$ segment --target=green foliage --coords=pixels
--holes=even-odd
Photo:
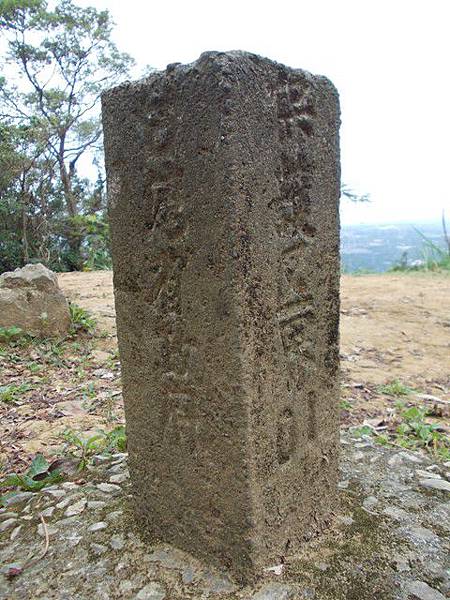
[[[69,306],[71,321],[71,326],[70,331],[72,335],[81,332],[89,333],[90,334],[94,333],[96,326],[96,320],[84,309],[75,304],[71,303],[70,302]]]
[[[373,428],[367,425],[350,428],[353,437],[373,436],[376,442],[382,445],[387,445],[392,444],[413,450],[423,449],[431,453],[435,456],[443,460],[450,460],[450,439],[448,435],[441,430],[441,426],[436,423],[430,423],[426,419],[429,414],[427,408],[415,406],[406,407],[403,402],[397,401],[396,406],[398,413],[395,430],[391,428],[387,431],[380,433]]]
[[[11,384],[3,386],[0,386],[0,402],[10,403],[17,401],[22,394],[27,392],[32,389],[32,385],[25,383],[20,384]]]
[[[99,454],[105,449],[105,434],[101,432],[86,438],[74,431],[68,430],[63,434],[67,445],[66,450],[75,457],[78,463],[78,470],[80,471],[85,469],[95,455]]]
[[[127,55],[119,52],[111,38],[112,23],[108,12],[78,6],[71,0],[60,0],[50,4],[43,0],[3,0],[0,4],[0,34],[8,48],[1,65],[0,95],[0,271],[11,270],[28,262],[41,261],[56,271],[104,268],[110,266],[103,167],[101,156],[101,130],[99,102],[102,91],[125,78],[133,60]],[[98,171],[97,181],[91,181],[80,176],[77,168],[81,157],[89,158]]]
[[[0,482],[0,490],[3,491],[13,488],[18,488],[19,490],[32,491],[37,491],[45,487],[61,480],[62,476],[59,468],[57,467],[57,463],[49,464],[42,454],[37,454],[33,460],[28,470],[23,474],[14,473],[8,476]],[[13,496],[16,492],[11,492],[0,497],[0,504],[5,504],[8,497]]]
[[[441,247],[426,236],[422,232],[415,228],[414,229],[422,239],[422,259],[409,265],[407,252],[403,252],[402,256],[399,262],[390,269],[391,272],[431,272],[450,271],[450,245],[444,215],[442,220],[444,239],[448,248]]]
[[[450,460],[450,441],[449,437],[440,431],[440,426],[435,423],[429,423],[425,419],[428,414],[428,409],[420,407],[413,406],[408,408],[403,408],[400,413],[401,421],[396,430],[395,437],[396,443],[406,448],[414,449],[423,448],[438,456],[444,460]]]
[[[342,399],[340,402],[340,406],[341,410],[349,410],[352,408],[352,404],[346,399]]]
[[[20,337],[25,334],[21,328],[14,326],[9,327],[0,327],[0,342],[4,342],[8,343]]]
[[[66,449],[77,461],[79,471],[83,470],[91,463],[94,456],[101,454],[110,454],[118,451],[121,452],[125,451],[127,446],[125,426],[118,426],[108,432],[99,430],[94,434],[88,437],[85,437],[79,433],[69,430],[64,433],[64,437],[66,441]]]
[[[107,434],[107,443],[106,450],[111,453],[116,451],[121,452],[125,452],[127,448],[127,442],[125,426],[121,425],[117,426]]]
[[[378,387],[378,392],[392,396],[399,397],[408,395],[414,391],[413,389],[405,385],[398,380],[393,380],[392,382],[382,385]]]
[[[367,425],[362,425],[364,426],[357,427],[353,427],[349,430],[351,431],[353,437],[358,438],[365,436],[370,436],[373,434],[373,430],[371,427]]]

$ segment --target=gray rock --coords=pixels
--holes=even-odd
[[[18,525],[12,532],[10,538],[11,541],[14,541],[18,536],[23,526],[22,525]]]
[[[166,597],[166,592],[163,586],[156,582],[151,582],[139,591],[135,597],[135,600],[164,600]]]
[[[125,543],[125,541],[122,535],[113,535],[110,541],[110,546],[115,550],[120,550],[124,547]]]
[[[0,523],[0,532],[3,532],[12,527],[15,526],[18,522],[17,518],[8,518]]]
[[[18,517],[18,513],[14,512],[6,512],[6,511],[0,514],[0,520],[3,521],[8,520],[6,519],[16,518]]]
[[[118,510],[112,512],[105,516],[108,521],[114,521],[118,519],[122,516],[123,512],[122,510]]]
[[[56,489],[52,490],[48,489],[44,491],[56,498],[61,498],[63,497],[68,493],[64,490],[60,489]]]
[[[76,503],[72,505],[67,508],[64,514],[67,517],[69,517],[80,514],[83,512],[86,507],[87,501],[84,497]]]
[[[252,596],[252,600],[291,600],[294,596],[295,589],[291,586],[286,584],[276,582],[272,582],[265,585],[257,592]]]
[[[55,535],[58,531],[58,528],[54,526],[48,526],[47,524],[46,529],[49,536]],[[45,531],[44,527],[42,523],[40,523],[37,528],[37,532],[40,537],[45,537]]]
[[[438,591],[432,588],[424,582],[417,580],[407,585],[407,590],[410,598],[416,600],[445,600],[445,597]]]
[[[212,571],[208,571],[203,573],[201,577],[201,585],[204,590],[209,593],[215,594],[230,593],[236,591],[237,587],[226,575],[218,573]]]
[[[377,498],[373,496],[368,496],[370,497],[365,498],[363,502],[363,508],[367,510],[367,511],[371,511],[378,503],[378,499]]]
[[[405,527],[401,530],[405,533],[404,534],[415,542],[420,543],[432,543],[439,544],[439,538],[432,530],[418,526],[414,527]]]
[[[47,518],[52,516],[55,510],[55,507],[51,506],[49,506],[41,512],[41,514],[43,517],[47,517]]]
[[[428,489],[439,490],[450,492],[450,482],[444,480],[438,479],[423,479],[419,481],[419,485],[423,487]]]
[[[103,554],[108,550],[107,546],[100,544],[95,543],[91,543],[90,546],[90,547],[95,554],[99,555]]]
[[[18,504],[26,500],[28,500],[34,496],[33,492],[20,492],[18,493],[8,497],[3,500],[6,505],[6,506],[10,506]]]
[[[88,531],[93,532],[99,531],[107,528],[108,526],[108,524],[104,522],[98,522],[93,524],[88,527]]]
[[[113,474],[109,479],[109,482],[113,483],[118,484],[125,482],[128,478],[127,474],[123,473]]]
[[[415,472],[418,477],[426,479],[441,479],[441,476],[437,473],[420,469]]]
[[[336,518],[336,522],[339,524],[346,525],[344,526],[349,526],[353,524],[354,520],[351,516],[343,515],[338,515]]]
[[[61,483],[61,487],[68,490],[73,490],[79,487],[78,485],[73,482],[69,481],[68,481]]]
[[[183,554],[178,550],[169,546],[168,547],[158,548],[153,551],[148,557],[150,561],[160,563],[164,568],[173,569],[182,569],[186,566],[187,562]]]
[[[89,509],[98,510],[103,508],[106,506],[106,502],[102,501],[88,501],[87,504],[87,508]]]
[[[383,514],[384,514],[396,520],[401,521],[406,521],[411,520],[411,514],[404,510],[395,506],[389,506],[383,509]]]
[[[99,484],[95,487],[101,491],[105,493],[116,493],[120,491],[122,491],[121,490],[120,486],[113,484],[104,482]]]
[[[51,271],[41,264],[29,264],[20,269],[0,275],[0,327],[6,327],[17,326],[27,333],[39,336],[60,336],[65,334],[69,329],[71,323],[68,303],[58,285],[56,274]]]

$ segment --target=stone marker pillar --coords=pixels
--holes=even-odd
[[[149,78],[112,89],[103,96],[103,116],[118,333],[129,446],[129,459],[139,521],[148,533],[211,562],[228,567],[240,580],[247,580],[296,551],[327,523],[335,508],[338,461],[338,433],[339,199],[338,96],[329,80],[243,52],[207,53],[190,65],[175,64]]]

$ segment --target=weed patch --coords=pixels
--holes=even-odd
[[[95,330],[97,324],[95,319],[84,309],[75,304],[71,303],[69,305],[71,321],[70,334],[74,335],[80,332],[88,333],[89,334],[93,334]]]
[[[7,499],[17,494],[20,490],[29,491],[37,491],[45,487],[61,480],[63,477],[58,466],[58,461],[49,464],[42,454],[37,454],[33,460],[28,470],[23,474],[14,473],[8,476],[0,482],[0,491],[4,491],[13,488],[17,488],[16,491],[10,491],[0,497],[0,505],[6,504]]]

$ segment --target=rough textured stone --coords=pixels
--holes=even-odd
[[[322,528],[335,508],[339,438],[337,402],[339,246],[338,221],[339,169],[337,132],[339,117],[337,93],[328,80],[245,53],[205,53],[193,65],[176,65],[136,83],[127,83],[103,95],[103,113],[116,306],[132,477],[138,513],[150,534],[233,570],[242,580],[301,548],[304,540]]]
[[[41,264],[29,264],[12,272],[7,272],[0,275],[0,327],[8,327],[17,326],[27,333],[39,336],[58,336],[67,333],[70,326],[70,318],[68,302],[58,286],[56,274],[51,271]]]
[[[136,600],[163,600],[167,597],[164,589],[161,585],[156,582],[152,582],[147,585],[141,590],[139,592],[136,596]]]
[[[430,489],[439,490],[450,492],[450,482],[444,480],[430,479],[424,479],[419,482],[420,486]]]
[[[420,581],[415,581],[407,586],[408,594],[408,598],[416,600],[444,600],[444,595],[430,587],[429,585],[424,582]]]
[[[285,584],[279,583],[271,583],[264,585],[253,597],[252,595],[252,600],[289,600],[293,598],[295,591],[293,587]]]

